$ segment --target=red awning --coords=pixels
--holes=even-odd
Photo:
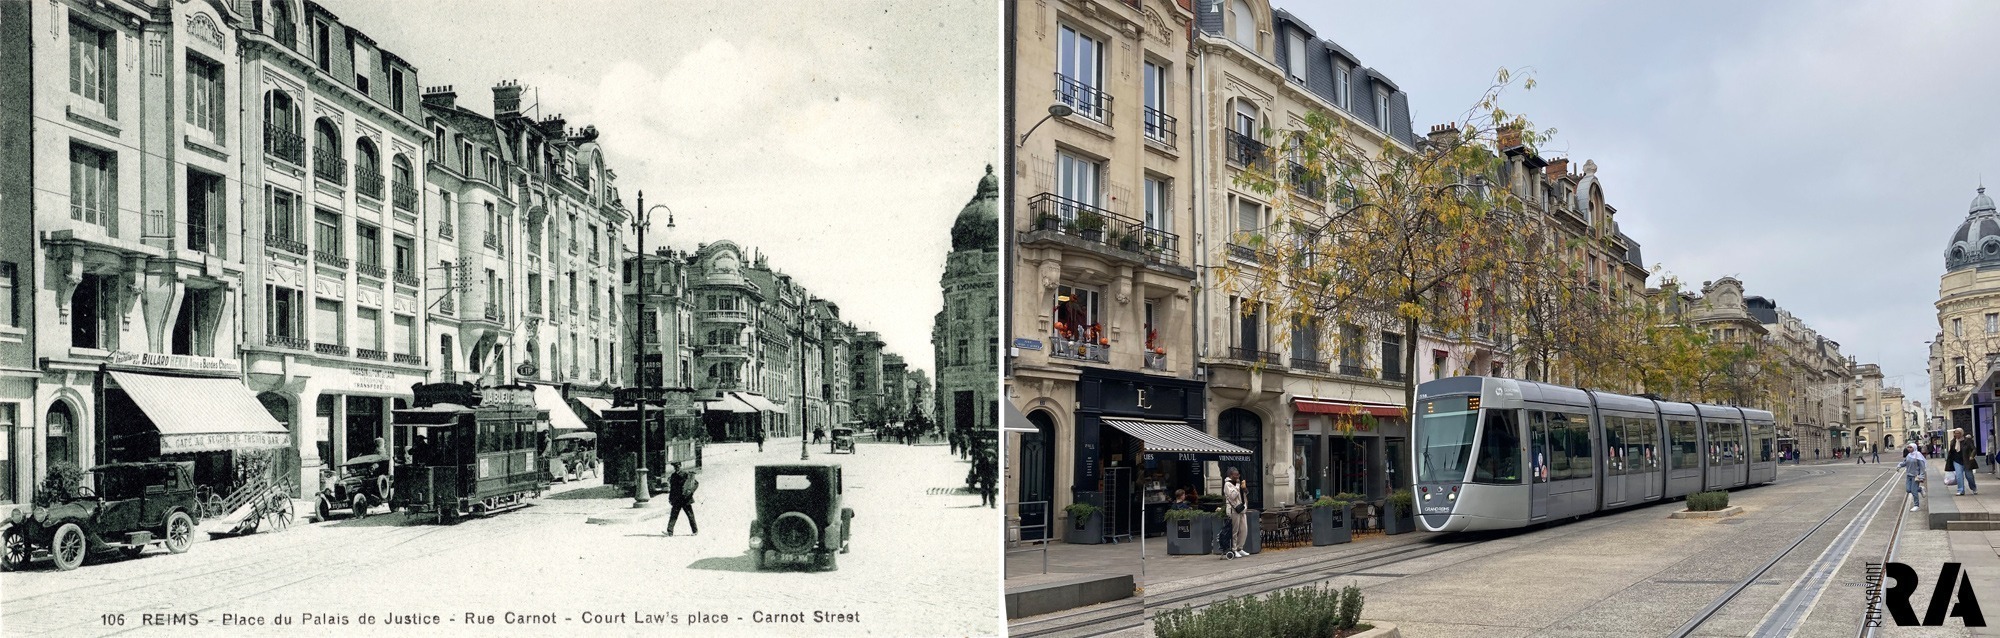
[[[1294,405],[1297,412],[1313,414],[1367,414],[1379,417],[1401,417],[1405,415],[1405,410],[1402,406],[1378,403],[1347,401],[1339,401],[1304,398],[1294,398]]]

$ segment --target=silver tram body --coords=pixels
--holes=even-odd
[[[1486,377],[1449,377],[1420,384],[1413,416],[1416,516],[1425,530],[1447,532],[1505,529],[1682,497],[1692,493],[1770,483],[1776,480],[1775,420],[1768,411],[1728,406],[1665,401],[1517,380]]]

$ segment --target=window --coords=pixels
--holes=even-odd
[[[1607,476],[1618,476],[1626,473],[1624,462],[1625,455],[1623,446],[1624,442],[1623,429],[1626,418],[1606,415],[1601,417],[1604,435],[1603,448],[1606,452],[1606,458]]]
[[[389,345],[396,354],[414,354],[421,351],[420,334],[414,329],[415,317],[401,314],[393,316],[393,332]]]
[[[1519,484],[1521,480],[1521,448],[1515,410],[1487,410],[1480,437],[1472,482],[1491,484]]]
[[[1962,327],[1962,319],[1958,318],[1952,318],[1952,330],[1954,338],[1962,338],[1963,334]]]
[[[185,114],[186,122],[191,126],[219,137],[224,127],[224,107],[226,100],[223,84],[223,69],[221,64],[191,53],[187,59]]]
[[[84,274],[80,283],[75,287],[71,297],[71,317],[72,347],[116,350],[121,321],[116,312],[118,288],[110,277],[93,274]]]
[[[416,276],[415,270],[414,241],[412,237],[398,233],[392,237],[394,256],[393,266],[396,274],[412,278]]]
[[[1287,58],[1286,71],[1290,79],[1301,82],[1305,81],[1306,73],[1306,62],[1307,38],[1301,33],[1291,30],[1287,39]]]
[[[71,92],[91,102],[97,103],[103,110],[101,115],[115,118],[116,112],[115,102],[117,65],[118,60],[116,52],[117,34],[107,29],[102,29],[80,20],[72,19],[69,24],[69,34],[71,39],[69,88]]]
[[[1967,383],[1967,372],[1963,357],[1954,357],[1952,361],[1955,369],[1955,385],[1963,385]]]
[[[15,327],[21,327],[20,306],[19,285],[17,266],[14,262],[0,262],[0,326]]]
[[[1350,99],[1350,68],[1342,62],[1337,60],[1333,63],[1335,98],[1336,103],[1341,109],[1352,110]]]
[[[1055,312],[1056,321],[1062,323],[1071,331],[1079,331],[1100,323],[1099,294],[1096,290],[1068,285],[1060,285],[1057,289]]]
[[[1669,420],[1669,427],[1671,466],[1675,469],[1692,469],[1700,467],[1699,446],[1695,422],[1686,420]]]
[[[1238,233],[1253,234],[1261,232],[1264,228],[1263,215],[1263,207],[1261,203],[1241,197],[1237,202],[1237,212],[1235,229]]]
[[[1378,87],[1375,93],[1376,121],[1377,127],[1386,132],[1390,127],[1390,95],[1388,90]]]
[[[399,112],[405,110],[405,78],[402,69],[391,69],[391,83],[390,91],[392,108]]]
[[[349,30],[346,34],[346,43],[350,52],[351,67],[355,74],[355,88],[364,95],[371,95],[371,78],[369,74],[373,69],[373,62],[370,57],[367,47],[356,42],[353,32]]]
[[[659,343],[659,328],[658,326],[659,316],[657,311],[649,310],[644,313],[641,325],[642,325],[644,343]]]
[[[1401,334],[1382,332],[1381,337],[1381,359],[1382,379],[1387,380],[1397,381],[1404,379],[1404,372],[1403,368],[1404,356]]]
[[[1292,349],[1291,357],[1295,365],[1306,361],[1317,362],[1320,348],[1320,328],[1316,319],[1312,317],[1301,317],[1293,324],[1293,333],[1291,341]]]
[[[285,338],[300,338],[303,333],[303,308],[301,291],[284,287],[267,285],[267,320],[265,328],[267,335]]]
[[[1448,352],[1441,350],[1433,350],[1433,380],[1442,379],[1446,374],[1448,366]]]
[[[445,162],[447,158],[447,147],[448,139],[444,127],[433,125],[433,140],[430,148],[433,155],[431,161],[439,163]]]
[[[71,147],[71,211],[73,220],[111,228],[116,211],[116,165],[115,156],[109,152],[85,145],[73,143]]]
[[[487,181],[496,182],[500,181],[497,158],[490,153],[484,153],[483,156],[485,172],[484,176]]]
[[[1147,60],[1143,65],[1143,73],[1142,77],[1145,124],[1145,133],[1149,138],[1171,142],[1175,134],[1171,116],[1166,115],[1168,100],[1168,76],[1164,66]]]
[[[225,214],[223,192],[224,178],[190,168],[187,173],[187,199],[185,232],[187,249],[220,253],[222,246]]]
[[[955,343],[955,365],[967,365],[972,363],[970,353],[970,346],[969,339],[963,338],[958,338]]]
[[[1073,107],[1078,114],[1088,118],[1102,120],[1109,112],[1102,94],[1104,60],[1102,43],[1067,26],[1063,26],[1059,34],[1058,86],[1057,91],[1061,101]]]
[[[314,317],[314,341],[323,344],[345,344],[343,320],[343,304],[339,301],[316,297]]]
[[[1231,4],[1231,38],[1240,44],[1255,51],[1257,47],[1257,38],[1258,30],[1255,14],[1248,3],[1243,0],[1233,0]]]
[[[334,256],[343,256],[341,227],[343,221],[338,213],[323,209],[318,209],[315,214],[316,230],[315,239],[316,243],[314,248],[316,252]]]
[[[315,35],[315,49],[318,68],[324,72],[331,72],[331,38],[329,25],[323,21],[314,21]]]
[[[297,26],[294,20],[288,0],[275,0],[273,4],[273,19],[275,36],[279,43],[287,47],[296,47],[297,36],[296,31]]]
[[[1262,304],[1251,300],[1232,297],[1231,309],[1238,320],[1238,329],[1236,333],[1236,347],[1248,352],[1261,352]]]
[[[362,265],[380,268],[381,264],[381,255],[380,232],[379,228],[367,224],[357,223],[356,236],[357,240],[355,260]]]
[[[1059,152],[1057,160],[1058,176],[1058,195],[1074,203],[1094,207],[1099,205],[1099,186],[1100,166],[1096,162],[1063,152]],[[1066,221],[1073,220],[1078,212],[1071,206],[1061,206],[1060,216]]]
[[[1158,178],[1148,175],[1143,183],[1144,228],[1166,232],[1172,232],[1171,215],[1171,182],[1163,178]]]
[[[380,309],[358,307],[356,312],[357,316],[356,339],[355,346],[361,349],[382,351],[380,328]]]
[[[1985,332],[1988,334],[2000,333],[2000,314],[1992,313],[1987,313],[1985,316]]]
[[[541,275],[531,273],[527,275],[528,299],[528,311],[539,314],[542,310],[542,300],[543,296]]]
[[[473,176],[472,169],[472,157],[474,152],[473,145],[470,141],[465,140],[461,137],[460,173],[469,179]]]
[[[15,479],[19,455],[15,443],[18,403],[0,404],[0,480],[0,500],[0,504],[11,504],[19,501]]]

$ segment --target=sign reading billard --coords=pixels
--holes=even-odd
[[[234,433],[172,434],[160,436],[161,454],[167,454],[221,450],[232,450],[280,448],[290,444],[290,434],[283,432],[244,432]]]
[[[240,374],[240,364],[237,360],[221,358],[190,355],[115,351],[108,354],[107,363],[117,365],[146,367],[188,371]]]

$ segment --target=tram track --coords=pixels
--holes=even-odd
[[[1901,503],[1896,506],[1897,513],[1892,524],[1881,563],[1885,565],[1896,560],[1904,520],[1908,517],[1901,512]],[[1858,638],[1873,638],[1879,635],[1881,627],[1879,615],[1871,616],[1871,614],[1879,614],[1880,605],[1879,602],[1872,602],[1864,609],[1861,627],[1858,634]]]

